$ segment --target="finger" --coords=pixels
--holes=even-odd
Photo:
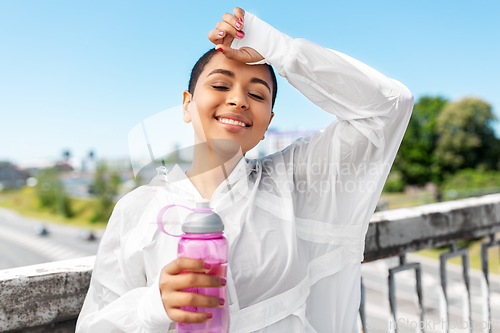
[[[245,12],[242,8],[238,7],[236,7],[233,9],[233,13],[236,18],[242,23],[244,23],[244,18]]]
[[[187,292],[175,292],[170,295],[169,306],[178,308],[187,306],[207,308],[219,308],[223,306],[226,301],[222,298],[211,296],[202,295],[197,293]]]
[[[167,310],[167,314],[173,321],[181,323],[202,323],[207,321],[211,319],[213,315],[211,312],[205,312],[195,313],[182,310],[173,308]]]
[[[209,32],[208,35],[209,40],[216,45],[219,44],[224,44],[224,39],[230,39],[229,43],[230,41],[231,43],[234,38],[231,36],[227,36],[226,32],[223,30],[214,29]]]
[[[217,288],[221,287],[225,285],[225,279],[219,277],[214,275],[195,273],[186,273],[184,274],[180,274],[171,279],[170,284],[172,290],[182,290],[195,287],[204,287]]]
[[[165,266],[163,269],[164,273],[172,275],[178,274],[185,270],[187,271],[191,271],[203,273],[210,271],[211,266],[202,260],[193,259],[189,258],[184,258],[180,257],[182,258],[178,258]]]
[[[240,39],[244,37],[244,32],[242,31],[237,30],[237,29],[227,22],[223,21],[219,21],[216,26],[216,29],[219,31],[224,30],[227,36],[228,35],[233,36],[231,37],[236,38]],[[229,45],[225,43],[224,43],[222,44]]]
[[[243,27],[243,23],[237,18],[231,14],[227,13],[225,13],[222,18],[224,22],[228,23],[230,25],[237,30],[241,30]]]

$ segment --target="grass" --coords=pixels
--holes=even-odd
[[[55,214],[49,210],[40,207],[38,199],[34,189],[35,188],[25,187],[20,190],[12,190],[0,192],[0,206],[6,208],[11,209],[25,216],[50,222],[54,222],[93,230],[106,228],[107,221],[90,222],[90,219],[95,209],[96,202],[92,200],[85,200],[70,198],[72,208],[74,216],[70,218]]]
[[[388,202],[387,209],[393,209],[418,206],[437,202],[435,199],[433,194],[422,189],[415,193],[407,193],[395,192],[397,193],[383,192],[379,200]],[[453,200],[496,193],[500,193],[500,187],[492,187],[490,188],[473,189],[463,190],[457,190],[454,198],[449,197],[444,193],[442,202],[443,201]]]
[[[382,193],[380,199],[381,201],[386,200],[388,203],[388,209],[393,209],[418,206],[432,203],[436,202],[432,194],[421,189],[418,193]]]
[[[471,268],[482,270],[480,253],[481,251],[481,243],[490,239],[487,237],[481,240],[471,241],[459,241],[457,244],[459,248],[463,246],[468,246],[469,252],[469,263]],[[488,259],[489,271],[490,273],[499,274],[499,248],[498,247],[494,248],[490,248],[488,251]],[[440,254],[449,250],[449,247],[445,247],[443,248],[439,248],[422,250],[414,253],[435,259],[439,260],[439,256]],[[457,257],[452,259],[448,260],[449,263],[461,265],[461,257]]]

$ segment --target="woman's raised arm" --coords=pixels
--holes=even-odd
[[[274,164],[281,163],[285,164],[281,170],[294,170],[284,176],[294,184],[293,194],[296,220],[302,222],[308,239],[332,239],[341,234],[344,229],[360,242],[364,241],[369,220],[375,208],[409,121],[413,105],[413,97],[407,88],[396,80],[388,78],[372,68],[342,53],[323,47],[304,39],[294,39],[282,33],[250,13],[244,13],[244,38],[232,40],[231,47],[237,49],[245,48],[254,50],[264,58],[256,63],[269,63],[307,98],[324,110],[338,117],[325,130],[316,132],[309,138],[299,139],[280,153],[269,156]],[[302,113],[304,117],[309,116],[306,111]],[[332,224],[341,227],[332,229]]]

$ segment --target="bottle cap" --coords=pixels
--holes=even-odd
[[[221,232],[225,229],[221,219],[219,215],[214,212],[212,208],[210,208],[210,201],[207,199],[196,199],[196,207],[193,211],[193,213],[189,214],[182,225],[182,231],[188,233],[210,233]]]
[[[203,198],[199,199],[197,199],[195,200],[196,208],[210,208],[210,200]]]

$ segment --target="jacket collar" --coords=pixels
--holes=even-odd
[[[177,163],[173,168],[168,174],[168,182],[174,186],[192,195],[197,199],[202,199],[201,195],[185,173],[185,172]],[[249,174],[253,170],[248,162],[249,160],[242,156],[237,163],[232,171],[219,187],[224,185],[230,188],[234,187],[242,178],[246,180]]]

